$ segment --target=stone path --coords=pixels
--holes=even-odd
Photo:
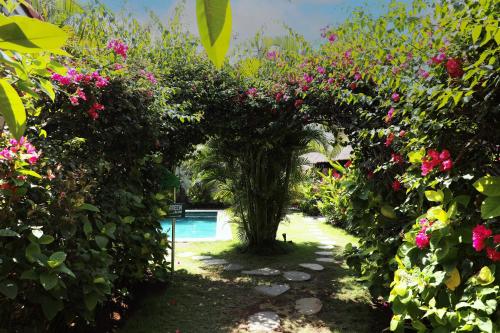
[[[241,274],[264,278],[282,275],[284,279],[291,282],[292,286],[288,284],[272,283],[267,283],[259,284],[253,288],[255,292],[269,297],[277,297],[287,292],[293,287],[293,283],[301,282],[306,283],[312,278],[311,274],[300,271],[286,271],[282,274],[280,270],[270,267],[259,268],[251,270],[243,270],[244,266],[237,263],[230,263],[223,259],[206,255],[200,256],[192,256],[186,253],[184,256],[191,256],[192,259],[199,260],[205,266],[224,265],[224,271],[241,271]],[[318,262],[342,264],[342,261],[333,258],[333,250],[336,245],[336,242],[327,237],[315,222],[310,221],[306,223],[310,230],[311,234],[319,244],[315,253],[318,257],[314,259]],[[264,311],[252,314],[247,319],[247,328],[249,332],[272,332],[280,328],[281,323],[279,315],[273,311]],[[295,303],[295,311],[300,314],[306,316],[313,315],[321,311],[322,307],[322,303],[320,299],[314,297],[298,298]],[[313,271],[323,271],[325,267],[317,263],[302,263],[298,266]]]

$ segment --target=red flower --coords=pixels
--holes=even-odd
[[[357,84],[354,82],[353,81],[350,85],[350,88],[353,90],[357,88]]]
[[[294,105],[296,109],[297,107],[297,109],[301,107],[301,105],[305,102],[301,99],[297,99],[296,101],[295,99]]]
[[[495,262],[500,261],[500,252],[496,251],[496,249],[489,247],[486,248],[487,257],[491,260]]]
[[[401,189],[401,184],[397,179],[393,181],[392,186],[393,191],[397,192],[398,191]]]
[[[449,151],[445,149],[439,154],[439,159],[444,160],[446,160],[450,158],[451,157]]]
[[[394,134],[392,133],[390,133],[387,138],[385,142],[385,146],[388,147],[391,145],[394,139]]]
[[[462,69],[461,63],[459,59],[455,59],[449,58],[446,64],[447,71],[450,77],[455,78],[460,78],[463,74],[464,73]]]
[[[485,240],[492,235],[492,231],[484,226],[485,225],[476,225],[472,231],[472,235],[473,245],[474,249],[478,252],[482,251],[485,247]]]
[[[349,160],[345,163],[344,167],[348,168],[352,163],[352,162],[353,161]]]
[[[276,102],[280,102],[282,100],[283,94],[282,92],[278,92],[275,96],[275,98]]]
[[[452,169],[453,165],[453,163],[451,159],[446,159],[448,160],[443,161],[440,168],[441,171],[444,172]]]
[[[399,137],[401,138],[405,136],[406,135],[406,131],[405,130],[401,130],[399,133]]]
[[[402,155],[401,155],[397,153],[391,153],[391,161],[396,164],[402,164],[404,163],[404,159],[403,159]]]

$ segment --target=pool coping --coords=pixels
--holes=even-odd
[[[216,236],[208,238],[176,238],[175,242],[202,242],[217,241],[232,240],[232,233],[231,226],[229,222],[229,217],[225,210],[218,210],[190,209],[185,212],[217,212]]]

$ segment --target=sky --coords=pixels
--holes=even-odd
[[[283,23],[300,33],[312,44],[320,39],[321,29],[329,25],[334,26],[344,21],[356,7],[363,6],[368,11],[376,15],[384,13],[390,0],[231,0],[233,23],[233,35],[238,43],[254,36],[257,31],[263,27],[267,36],[278,36],[284,34]],[[171,17],[175,7],[181,2],[186,1],[185,11],[182,21],[190,32],[198,36],[196,21],[195,0],[100,0],[113,10],[118,10],[124,7],[135,15],[138,20],[148,21],[148,9],[153,10],[157,16],[166,21]],[[411,0],[404,0],[401,2],[408,2]]]

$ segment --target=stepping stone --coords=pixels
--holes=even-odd
[[[329,251],[317,251],[319,252],[315,252],[315,254],[323,256],[333,256],[333,253]]]
[[[303,298],[296,301],[295,308],[298,312],[304,315],[310,315],[318,313],[321,310],[322,306],[322,302],[317,298]]]
[[[273,284],[269,285],[260,285],[255,287],[254,289],[259,293],[263,294],[267,296],[275,297],[284,293],[290,289],[290,286],[287,284]]]
[[[227,260],[223,259],[207,259],[202,261],[205,266],[220,265],[228,264]]]
[[[197,256],[192,256],[192,259],[197,260],[203,260],[210,259],[214,258],[212,256],[202,255],[195,255]]]
[[[301,266],[301,267],[316,271],[320,271],[324,270],[324,267],[322,265],[314,263],[303,263],[298,265]]]
[[[334,246],[332,245],[322,245],[317,247],[320,249],[324,249],[326,250],[330,249],[334,249]]]
[[[333,241],[320,241],[320,244],[323,245],[335,245],[337,244]]]
[[[178,257],[194,257],[192,256],[196,253],[190,252],[184,252],[179,254],[178,253]]]
[[[290,281],[306,281],[310,279],[311,277],[311,275],[307,273],[298,271],[288,271],[283,273],[284,278]]]
[[[336,261],[332,258],[326,257],[319,257],[321,258],[316,258],[316,261],[323,262],[325,262],[332,263]]]
[[[253,275],[269,276],[273,276],[280,275],[281,273],[279,270],[271,268],[265,267],[267,268],[262,268],[254,270],[246,271],[242,271],[242,274]]]
[[[245,266],[238,264],[234,263],[230,263],[232,264],[227,265],[224,267],[224,271],[238,271],[243,269],[244,267]]]
[[[276,329],[280,327],[280,321],[279,317],[275,312],[269,311],[265,311],[263,312],[259,312],[252,315],[248,318],[249,324],[247,329],[251,332],[271,332]]]

